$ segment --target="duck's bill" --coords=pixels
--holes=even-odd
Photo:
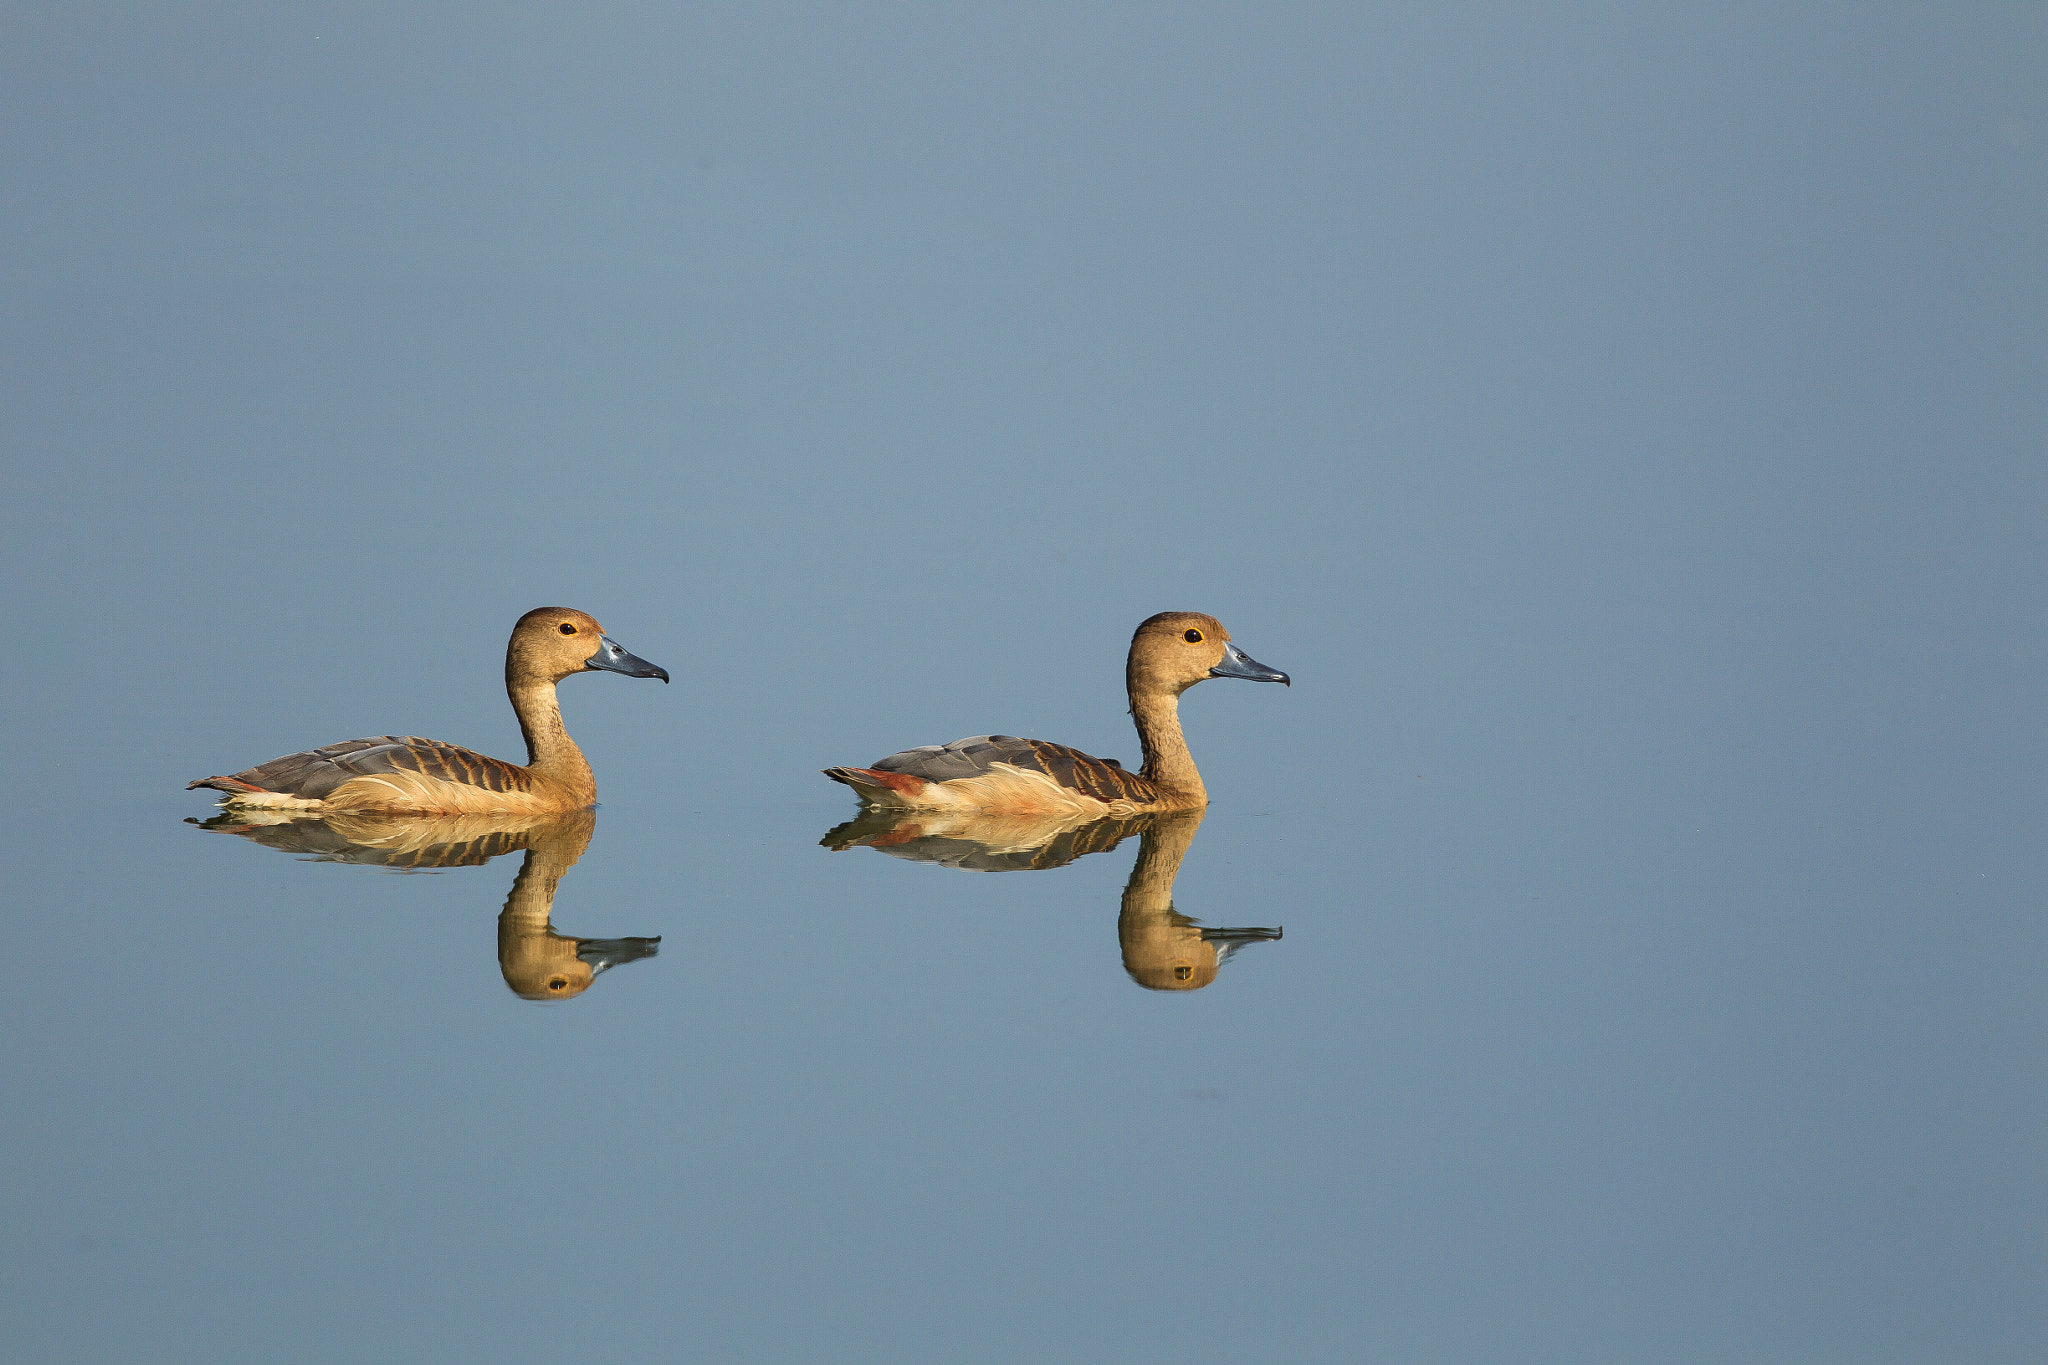
[[[1223,660],[1209,670],[1209,677],[1233,678],[1276,683],[1291,686],[1291,680],[1286,673],[1271,668],[1254,660],[1233,644],[1226,642],[1224,646],[1225,654]]]
[[[1283,939],[1284,933],[1282,927],[1241,927],[1237,928],[1215,927],[1204,927],[1199,930],[1203,942],[1218,943],[1235,946],[1247,943],[1277,941]]]
[[[660,938],[656,936],[609,939],[577,939],[577,957],[590,967],[594,976],[612,967],[658,955]]]
[[[585,669],[610,671],[633,677],[656,677],[666,683],[670,681],[668,671],[632,654],[608,636],[601,636],[599,650],[586,662]]]

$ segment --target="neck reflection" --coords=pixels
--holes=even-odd
[[[311,861],[351,863],[402,872],[424,872],[479,865],[507,853],[524,850],[525,857],[498,920],[498,960],[507,987],[526,1000],[547,1001],[575,998],[611,967],[658,954],[659,937],[603,939],[570,937],[556,932],[550,921],[561,877],[582,857],[594,832],[595,812],[589,809],[551,815],[414,818],[335,814],[312,818],[238,811],[191,823],[211,831],[234,834]]]
[[[1121,900],[1118,934],[1124,968],[1135,983],[1149,990],[1192,991],[1211,985],[1224,963],[1244,944],[1281,939],[1281,928],[1210,928],[1174,908],[1173,888],[1181,863],[1206,812],[1199,810],[1086,820],[1069,817],[1001,816],[935,811],[902,812],[871,808],[825,835],[820,844],[835,851],[866,846],[894,857],[974,871],[1030,871],[1061,867],[1091,853],[1107,852],[1135,833],[1141,844]]]

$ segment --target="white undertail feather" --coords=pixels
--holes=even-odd
[[[218,804],[222,807],[287,811],[292,810],[305,811],[326,809],[326,802],[295,797],[283,793],[267,792],[233,792],[224,797]]]

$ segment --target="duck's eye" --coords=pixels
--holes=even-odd
[[[1201,643],[1204,639],[1204,634],[1198,629],[1190,628],[1184,634],[1184,640],[1190,644]]]
[[[1175,980],[1184,981],[1190,979],[1192,974],[1191,966],[1181,965],[1173,968],[1172,974]],[[1189,632],[1193,634],[1198,632]]]
[[[577,628],[575,624],[568,622],[562,622],[559,627],[562,634],[569,635],[573,635],[577,633]]]
[[[559,991],[565,988],[568,983],[566,979],[558,977],[550,980],[547,984],[549,989],[555,991]]]

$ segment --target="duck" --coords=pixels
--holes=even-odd
[[[584,809],[595,804],[595,778],[584,755],[563,727],[556,692],[557,682],[581,671],[602,671],[669,682],[667,671],[623,649],[587,612],[547,606],[525,613],[512,630],[506,654],[506,688],[527,745],[528,761],[523,766],[440,741],[391,734],[357,739],[288,755],[230,775],[200,778],[186,787],[223,791],[222,807],[311,814],[465,815],[470,814],[533,815]]]
[[[1066,866],[1085,856],[1111,851],[1134,835],[1140,846],[1121,900],[1116,929],[1124,967],[1134,984],[1152,991],[1193,991],[1212,985],[1225,961],[1246,944],[1278,941],[1285,937],[1282,927],[1214,927],[1179,912],[1174,903],[1174,882],[1206,811],[1182,810],[1093,819],[1056,815],[991,815],[960,810],[912,811],[866,807],[858,818],[830,831],[820,843],[835,852],[863,846],[895,858],[975,872],[1042,871]]]
[[[1179,695],[1208,678],[1231,678],[1291,685],[1290,676],[1256,661],[1238,647],[1216,617],[1194,612],[1163,612],[1147,618],[1134,632],[1127,660],[1126,679],[1131,712],[1145,760],[1135,774],[1113,759],[1099,759],[1066,745],[1005,735],[984,735],[897,752],[866,767],[833,767],[823,774],[849,786],[870,806],[912,810],[973,810],[988,814],[1067,814],[1094,817],[1206,808],[1209,796],[1183,736],[1178,715]]]
[[[1175,878],[1204,814],[1198,811],[1170,813],[1147,823],[1140,832],[1140,849],[1121,900],[1117,929],[1123,964],[1133,983],[1152,991],[1193,991],[1212,985],[1224,963],[1245,944],[1282,940],[1285,931],[1279,927],[1209,927],[1175,909],[1173,895]]]
[[[582,938],[560,934],[550,921],[559,884],[589,846],[598,814],[594,809],[526,815],[415,816],[238,808],[192,824],[207,832],[232,834],[309,861],[350,864],[402,871],[443,870],[478,866],[522,849],[525,855],[497,922],[498,960],[505,983],[517,996],[534,1001],[561,1001],[583,994],[606,969],[659,955],[660,937]]]
[[[497,922],[498,961],[505,984],[515,994],[529,1001],[559,1001],[574,998],[589,989],[599,975],[613,967],[658,956],[660,937],[580,938],[562,934],[553,927],[551,917],[559,882],[587,849],[597,812],[585,810],[554,817],[541,824],[526,846],[526,855]]]

